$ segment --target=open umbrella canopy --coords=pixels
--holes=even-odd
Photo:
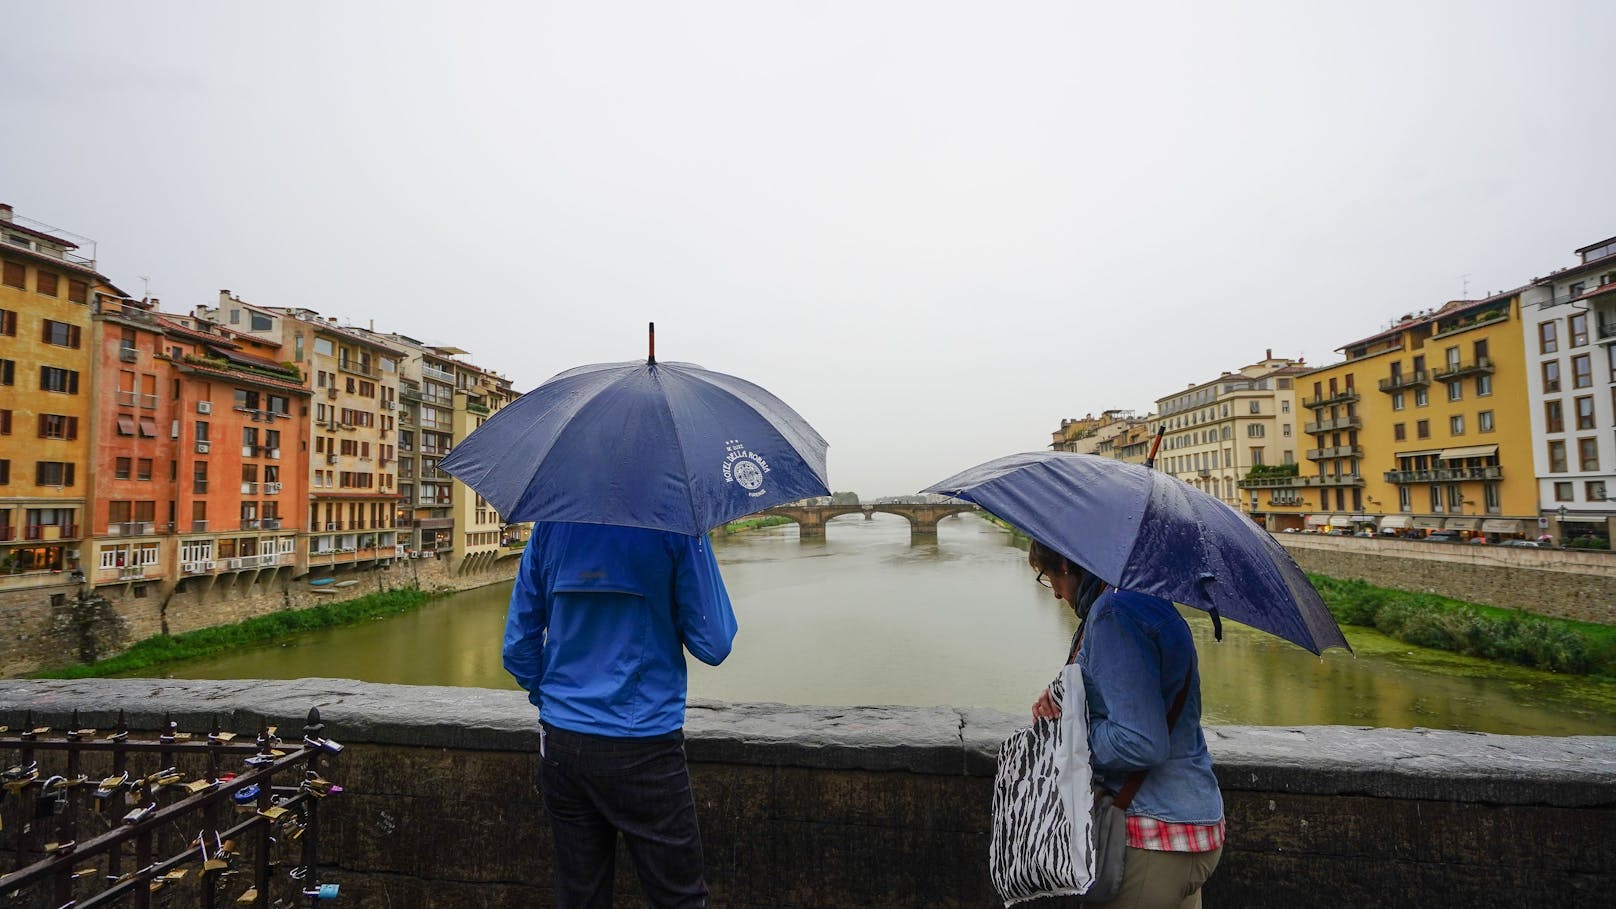
[[[686,363],[658,362],[653,359],[583,366],[559,374],[495,413],[442,460],[442,468],[474,489],[508,520],[595,523],[650,528],[695,535],[773,505],[826,494],[826,442],[801,416],[773,395],[753,383]]]
[[[968,500],[1015,526],[1112,585],[1207,610],[1288,640],[1316,653],[1332,645],[1350,649],[1341,630],[1300,568],[1268,532],[1224,503],[1172,477],[1146,467],[1097,456],[1063,452],[1036,452],[1001,457],[965,471],[923,490]]]

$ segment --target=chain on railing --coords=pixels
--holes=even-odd
[[[300,744],[283,743],[275,727],[261,724],[253,741],[235,741],[237,734],[214,727],[201,739],[179,731],[171,720],[153,740],[131,737],[122,710],[110,735],[80,727],[77,709],[68,730],[53,736],[49,727],[35,727],[31,711],[18,731],[0,728],[0,822],[0,871],[0,907],[63,909],[105,905],[166,906],[188,890],[203,909],[213,909],[225,901],[262,908],[317,904],[338,896],[338,884],[319,882],[319,802],[343,789],[320,775],[321,758],[338,754],[343,746],[325,737],[317,708],[310,710]],[[279,881],[275,871],[286,866],[290,884]],[[277,784],[290,774],[299,776],[294,785]],[[225,769],[239,757],[241,770]]]

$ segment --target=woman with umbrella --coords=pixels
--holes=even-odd
[[[1194,644],[1188,625],[1170,602],[1157,597],[1107,587],[1103,581],[1036,540],[1029,546],[1029,561],[1042,583],[1073,608],[1081,622],[1069,657],[1081,666],[1087,697],[1090,751],[1095,782],[1118,794],[1117,804],[1127,812],[1127,851],[1122,888],[1114,900],[1094,905],[1167,909],[1200,907],[1200,890],[1219,862],[1225,833],[1222,799],[1200,724],[1200,696]],[[1047,689],[1032,706],[1034,719],[1056,719],[1062,711]]]
[[[1067,659],[1080,670],[1088,723],[1084,752],[1097,782],[1116,792],[1115,807],[1126,810],[1126,857],[1120,894],[1101,905],[1116,907],[1198,907],[1200,888],[1218,864],[1225,831],[1222,801],[1200,724],[1201,702],[1196,654],[1189,629],[1175,603],[1209,611],[1216,636],[1223,616],[1288,640],[1316,654],[1331,646],[1347,647],[1345,637],[1304,573],[1268,532],[1220,501],[1150,467],[1074,452],[1036,452],[1005,456],[974,467],[923,490],[973,502],[1032,537],[1029,559],[1041,582],[1075,610],[1081,622]],[[1035,719],[1060,716],[1060,703],[1048,690],[1033,706]]]

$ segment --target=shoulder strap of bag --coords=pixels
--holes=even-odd
[[[1137,771],[1130,775],[1122,788],[1113,800],[1113,804],[1119,809],[1127,809],[1145,781],[1149,771],[1146,769]],[[1186,702],[1194,670],[1194,660],[1192,659],[1190,667],[1167,713],[1167,727],[1170,734]]]

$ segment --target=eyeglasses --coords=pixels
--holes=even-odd
[[[1044,572],[1040,570],[1037,575],[1036,580],[1042,586],[1052,589],[1052,580],[1044,574]]]

